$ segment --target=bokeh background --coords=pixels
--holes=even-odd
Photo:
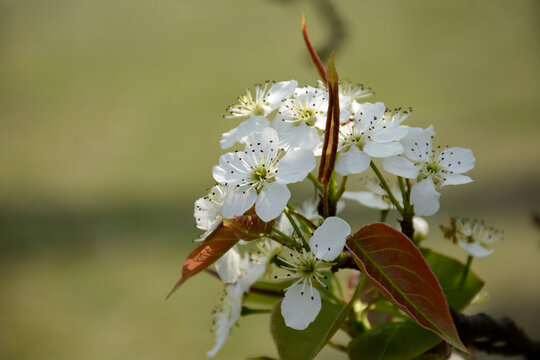
[[[434,124],[439,143],[473,148],[477,159],[473,184],[444,189],[441,212],[430,219],[431,236],[426,245],[465,260],[466,254],[443,240],[437,227],[453,215],[476,217],[505,230],[505,242],[495,246],[495,254],[472,265],[487,282],[488,301],[470,308],[469,313],[486,311],[497,316],[510,315],[533,336],[540,339],[540,229],[531,219],[540,209],[540,157],[538,108],[540,97],[540,2],[532,0],[458,0],[454,1],[408,0],[361,1],[353,0],[228,0],[224,1],[166,0],[145,1],[109,0],[0,0],[0,358],[18,360],[201,359],[213,345],[210,313],[220,292],[219,282],[203,274],[190,281],[166,303],[164,297],[179,275],[180,265],[198,234],[192,222],[193,202],[212,185],[211,168],[220,155],[219,135],[239,122],[222,118],[226,108],[248,87],[265,80],[297,79],[302,84],[313,84],[317,78],[305,51],[299,28],[301,13],[305,13],[313,42],[322,49],[337,48],[336,62],[340,76],[369,85],[389,107],[412,106],[415,110],[407,123],[419,126]],[[257,315],[242,319],[217,359],[239,359],[260,355],[275,356],[266,316]],[[344,215],[356,228],[376,218],[374,214],[350,203]],[[341,354],[331,349],[322,352],[320,359],[344,359]]]

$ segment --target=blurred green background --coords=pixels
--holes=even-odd
[[[540,232],[532,220],[532,213],[540,211],[540,159],[538,106],[540,101],[540,2],[516,0],[385,0],[381,1],[265,0],[194,1],[60,0],[48,1],[0,0],[0,339],[0,359],[103,359],[201,359],[213,345],[209,315],[219,294],[220,284],[204,274],[189,282],[166,303],[164,297],[179,275],[180,267],[197,234],[192,221],[193,202],[212,185],[211,168],[221,153],[218,142],[221,133],[237,125],[238,121],[222,119],[226,108],[248,87],[265,80],[297,79],[301,84],[313,84],[317,78],[305,51],[299,28],[301,13],[305,13],[313,42],[319,46],[339,46],[336,61],[340,76],[364,83],[376,90],[376,98],[391,107],[414,107],[407,124],[419,126],[434,124],[439,143],[473,148],[477,161],[472,184],[444,189],[441,212],[430,219],[432,237],[425,244],[465,260],[465,253],[445,242],[437,228],[450,214],[482,218],[489,224],[505,230],[505,243],[495,244],[495,254],[472,265],[487,282],[488,302],[470,307],[470,313],[486,311],[497,316],[509,314],[533,336],[540,339]],[[266,316],[257,315],[242,319],[217,359],[236,359],[262,355],[275,356]],[[377,216],[350,203],[344,215],[357,229]],[[331,34],[342,29],[328,21],[330,3],[343,24],[344,40],[336,43]],[[343,359],[342,355],[331,349],[322,352],[320,359]]]

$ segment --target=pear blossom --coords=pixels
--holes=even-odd
[[[213,311],[214,317],[212,329],[216,335],[216,343],[213,349],[207,352],[207,357],[213,358],[227,340],[230,330],[237,322],[241,314],[243,295],[248,292],[252,285],[263,276],[266,270],[266,264],[251,261],[250,257],[247,253],[239,263],[235,263],[227,272],[231,278],[236,278],[235,282],[226,285],[218,307]],[[238,254],[237,250],[231,249],[233,254]],[[238,272],[233,275],[234,271]]]
[[[272,127],[278,131],[282,147],[286,149],[302,149],[315,150],[322,144],[321,136],[326,124],[328,105],[328,91],[307,86],[305,87],[296,89],[293,97],[289,99],[284,100],[273,122]],[[340,122],[345,122],[349,120],[350,114],[350,100],[347,99],[343,104],[340,104]]]
[[[203,241],[211,232],[215,230],[222,220],[221,214],[222,206],[223,206],[222,199],[229,190],[226,186],[219,184],[214,186],[213,186],[207,195],[197,200],[194,205],[194,215],[196,222],[196,227],[206,232],[198,239],[195,241]]]
[[[331,270],[331,262],[342,252],[347,237],[351,232],[351,228],[345,221],[338,217],[328,217],[320,227],[316,229],[309,241],[310,251],[306,250],[302,252],[292,251],[290,259],[280,259],[287,265],[281,266],[290,272],[285,276],[294,280],[293,284],[285,290],[285,296],[281,305],[281,312],[287,326],[297,330],[304,330],[310,323],[314,321],[321,309],[321,298],[319,292],[314,286],[317,282],[321,286],[326,287],[322,281],[326,276],[322,274]]]
[[[435,134],[432,125],[426,129],[416,128],[409,128],[409,132],[401,142],[404,148],[403,156],[395,156],[382,159],[383,168],[390,173],[407,178],[417,180],[411,190],[411,201],[417,215],[427,216],[435,214],[440,207],[439,200],[440,194],[436,189],[448,185],[456,185],[472,182],[471,178],[462,174],[474,168],[475,159],[471,150],[457,147],[449,148],[442,150],[438,148],[433,150],[432,138]]]
[[[224,116],[227,118],[247,119],[237,127],[223,134],[220,144],[223,149],[229,148],[237,142],[242,142],[251,132],[260,131],[269,126],[269,122],[267,118],[281,105],[282,101],[292,96],[298,84],[296,80],[290,80],[277,83],[267,82],[263,85],[259,84],[255,86],[254,94],[246,89],[246,93],[238,98],[239,103],[228,108],[230,115]]]
[[[364,185],[368,191],[345,191],[342,196],[345,199],[354,200],[367,207],[382,210],[390,210],[395,208],[386,192],[378,180],[373,178],[366,178],[364,181]],[[397,201],[402,205],[402,195],[398,186],[395,183],[391,190]]]
[[[471,256],[479,258],[483,258],[488,256],[494,252],[494,250],[488,248],[488,244],[501,241],[503,239],[503,235],[502,231],[490,227],[486,227],[481,221],[466,219],[456,219],[456,225],[458,244],[466,250],[469,254]]]
[[[219,165],[213,166],[213,176],[216,181],[232,188],[223,199],[222,216],[229,218],[243,214],[255,204],[255,210],[260,219],[267,222],[279,216],[285,207],[291,195],[287,184],[302,181],[315,166],[315,159],[312,151],[302,150],[286,151],[279,147],[279,138],[276,130],[267,128],[261,132],[251,134],[247,139],[247,143],[244,151],[239,151],[223,154],[219,160]]]
[[[403,153],[403,147],[399,141],[407,135],[407,128],[401,125],[402,119],[395,120],[393,117],[385,117],[386,108],[383,102],[359,104],[353,101],[353,120],[345,124],[340,127],[338,156],[335,168],[336,172],[344,176],[347,175],[361,173],[369,167],[372,157],[381,158],[394,156]]]
[[[374,92],[370,88],[366,87],[362,84],[354,83],[349,79],[339,80],[338,85],[340,100],[341,102],[341,98],[348,98],[349,102],[357,101],[364,98],[374,95]],[[318,80],[317,86],[322,89],[326,89],[326,85],[320,80]]]
[[[423,218],[418,216],[414,216],[413,219],[414,235],[414,239],[416,243],[420,242],[426,239],[428,235],[429,231],[429,225],[427,221]]]

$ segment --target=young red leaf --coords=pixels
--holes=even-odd
[[[411,240],[400,232],[383,223],[375,223],[363,228],[347,240],[346,246],[352,254],[355,261],[362,270],[380,291],[421,326],[432,331],[463,352],[467,352],[459,337],[450,313],[444,294],[438,281],[421,253]]]
[[[326,185],[329,181],[335,166],[336,156],[339,137],[339,124],[340,119],[338,74],[335,67],[334,58],[334,53],[332,53],[329,63],[327,76],[329,95],[329,105],[327,115],[327,119],[321,161],[319,169],[318,179],[321,184]]]
[[[239,238],[235,232],[221,223],[202,243],[189,254],[183,264],[181,277],[170,291],[166,298],[168,298],[189,278],[204,270],[216,261],[239,241]]]
[[[274,221],[268,222],[264,222],[255,215],[244,215],[228,219],[224,219],[222,223],[195,249],[189,254],[183,264],[181,277],[167,296],[168,299],[186,280],[207,268],[216,261],[231,248],[241,239],[247,241],[253,240],[262,237],[259,235],[269,233],[273,227]]]
[[[268,234],[271,230],[275,222],[275,219],[269,222],[265,222],[261,220],[258,216],[254,215],[247,215],[243,216],[237,216],[231,219],[223,219],[224,226],[228,228],[239,238],[243,240],[248,241],[256,239],[261,237],[260,234]]]
[[[301,25],[303,37],[307,47],[309,53],[314,65],[316,68],[324,84],[327,82],[326,75],[326,71],[318,55],[311,42],[307,33],[306,21],[304,16],[302,16]]]

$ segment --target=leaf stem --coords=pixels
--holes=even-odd
[[[391,210],[387,209],[385,210],[381,210],[380,217],[380,222],[386,223],[385,222],[390,211]]]
[[[348,176],[343,176],[342,181],[336,195],[336,199],[335,197],[336,202],[339,201],[345,190],[346,185],[348,178]]]
[[[469,255],[467,259],[466,265],[461,278],[460,281],[458,288],[461,289],[465,283],[469,272],[470,270],[471,265],[474,258],[473,256]]]
[[[388,185],[386,181],[377,167],[373,161],[371,161],[370,165],[372,169],[375,173],[380,182],[384,189],[387,193],[392,203],[396,208],[402,216],[405,216],[405,212],[403,208],[399,203],[393,194]]]
[[[317,189],[318,190],[322,193],[324,189],[323,188],[322,184],[318,181],[317,177],[316,177],[311,173],[309,173],[307,177],[314,185]]]
[[[284,208],[284,213],[288,219],[292,226],[294,230],[297,234],[301,240],[303,245],[306,250],[310,251],[310,249],[309,245],[303,235],[295,220],[294,219],[287,208]]]
[[[401,176],[398,176],[398,182],[402,196],[404,209],[408,209],[410,205],[409,198],[409,194],[406,189],[405,186],[403,179]]]

